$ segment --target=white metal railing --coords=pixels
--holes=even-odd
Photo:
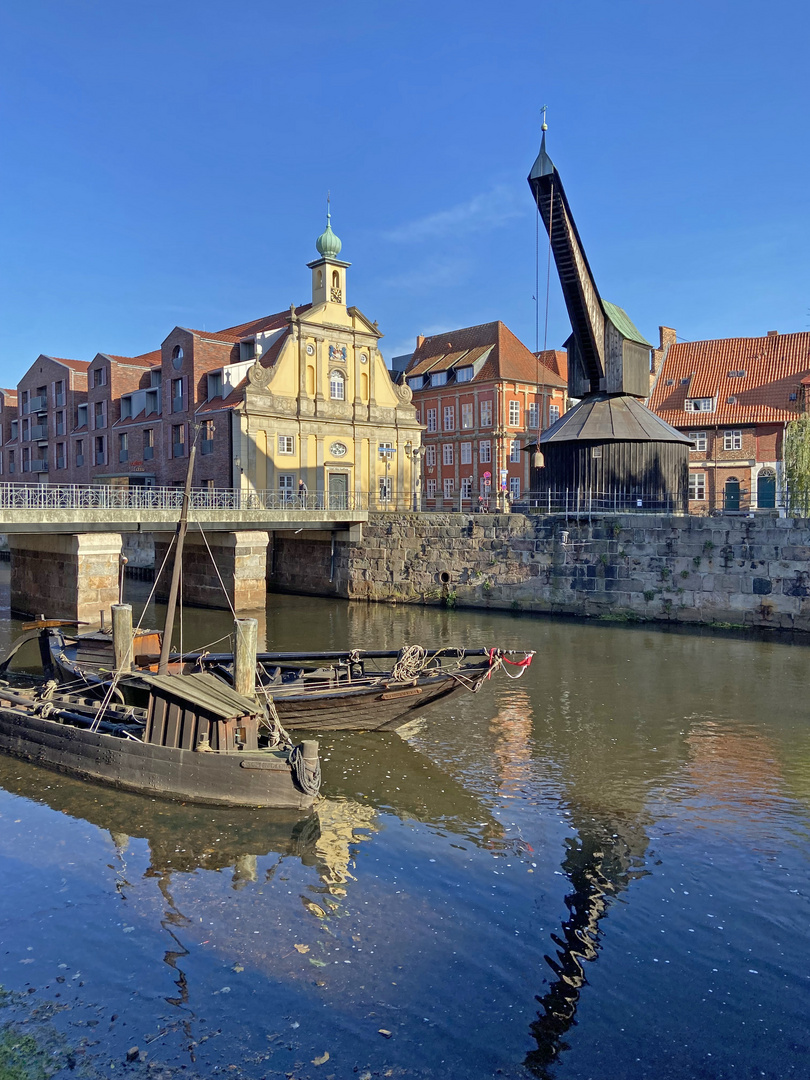
[[[131,487],[107,485],[76,485],[1,483],[0,488],[0,510],[181,510],[184,490],[180,487]],[[401,509],[410,507],[409,498],[381,500],[378,495],[361,492],[336,493],[320,492],[298,495],[282,490],[249,491],[245,490],[195,488],[191,490],[190,508],[201,510],[230,510],[262,512],[273,510],[338,511]]]

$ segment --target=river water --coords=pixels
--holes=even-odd
[[[324,799],[312,815],[194,809],[112,792],[0,757],[0,1025],[16,1024],[0,1038],[0,1054],[25,1031],[59,1076],[359,1078],[722,1078],[810,1076],[807,1012],[810,1001],[810,728],[806,687],[810,650],[803,641],[535,618],[512,614],[346,604],[340,601],[273,595],[260,629],[268,648],[397,647],[412,643],[536,649],[536,661],[520,681],[499,676],[480,690],[431,707],[401,735],[337,734],[321,738]],[[185,611],[184,645],[201,646],[229,633],[229,618],[221,612]],[[133,605],[142,608],[147,586],[127,583]],[[0,628],[3,644],[19,627],[6,617]]]

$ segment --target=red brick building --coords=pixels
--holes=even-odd
[[[81,407],[86,408],[88,362],[40,355],[17,386],[17,422],[12,427],[12,437],[6,442],[3,465],[6,479],[18,482],[73,482],[68,455],[69,436],[79,423]]]
[[[338,258],[342,246],[327,219],[327,227],[315,243],[319,257],[308,264],[312,283],[311,302],[219,331],[201,331],[175,326],[158,350],[131,358],[99,352],[90,362],[39,357],[19,383],[19,418],[11,419],[8,405],[0,464],[15,482],[149,486],[182,485],[192,444],[198,445],[193,484],[198,487],[272,491],[285,501],[297,497],[327,495],[335,506],[345,506],[350,494],[389,510],[412,505],[421,431],[408,387],[392,382],[379,348],[380,328],[347,302],[347,271],[350,264]]]
[[[550,350],[534,355],[501,321],[417,339],[417,347],[403,375],[413,394],[418,417],[424,428],[422,494],[427,508],[475,508],[481,496],[494,509],[504,493],[514,503],[528,489],[531,463],[523,447],[553,422],[566,410],[567,354]]]
[[[660,327],[660,347],[653,351],[653,382],[649,405],[657,415],[692,438],[695,447],[690,451],[690,512],[700,514],[771,509],[784,504],[783,439],[786,426],[807,410],[807,391],[810,386],[810,332],[780,334],[773,330],[763,337],[677,342],[674,329]]]

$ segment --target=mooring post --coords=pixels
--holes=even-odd
[[[234,687],[235,691],[245,697],[251,698],[255,696],[257,640],[258,636],[258,620],[251,618],[234,620],[235,639]]]
[[[128,604],[115,604],[111,606],[112,618],[112,632],[115,668],[116,672],[127,672],[131,670],[133,661],[132,650],[133,635],[132,616],[132,606]]]

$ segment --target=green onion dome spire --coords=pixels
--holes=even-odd
[[[339,255],[342,248],[342,242],[332,230],[331,225],[331,216],[328,199],[327,206],[327,223],[325,231],[316,239],[316,249],[321,256],[328,258],[335,258]]]

